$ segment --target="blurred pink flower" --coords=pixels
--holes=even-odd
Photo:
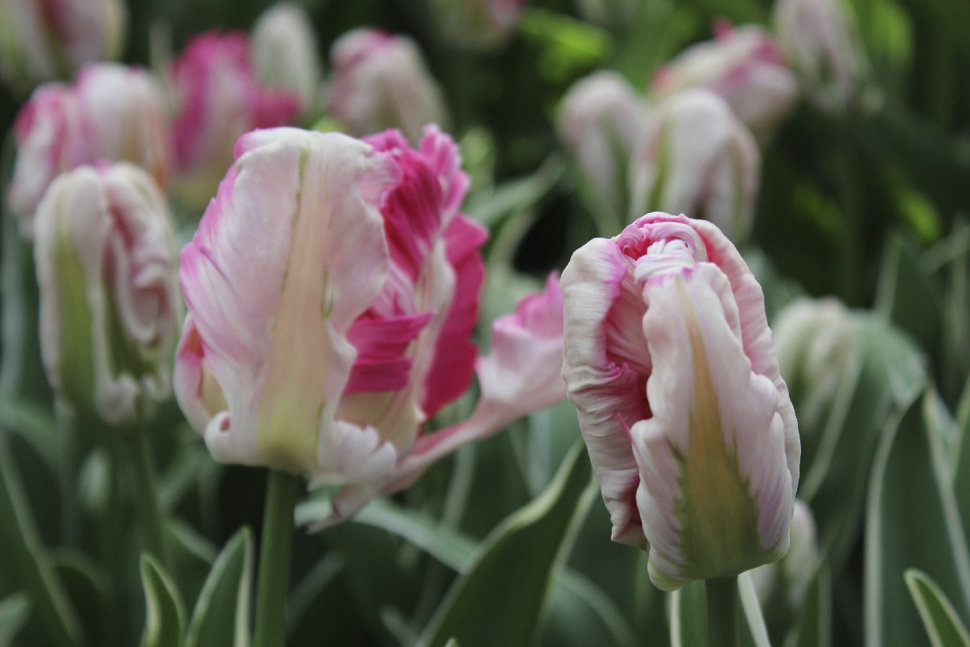
[[[125,162],[112,165],[82,166],[59,176],[51,185],[37,209],[35,255],[40,297],[40,340],[45,372],[59,399],[81,411],[92,412],[111,425],[143,421],[154,405],[170,396],[171,353],[179,318],[179,300],[176,282],[174,231],[167,205],[155,182],[141,169]]]
[[[171,167],[170,129],[162,89],[145,70],[109,63],[102,63],[86,67],[73,87],[53,82],[38,88],[18,115],[14,127],[14,136],[19,150],[6,198],[11,208],[21,219],[21,231],[28,237],[32,236],[34,210],[47,187],[58,174],[82,164],[89,164],[99,161],[130,161],[145,168],[164,190]]]
[[[253,27],[250,46],[257,76],[262,84],[290,91],[300,97],[300,114],[312,112],[317,106],[321,93],[322,72],[318,54],[316,37],[309,17],[300,5],[287,2],[278,2],[263,12]]]
[[[170,71],[170,81],[176,105],[174,124],[174,139],[180,197],[193,206],[204,206],[233,161],[233,148],[239,136],[253,129],[288,125],[296,118],[301,106],[301,97],[294,92],[264,86],[257,79],[253,66],[247,36],[239,32],[228,33],[208,32],[192,38],[182,55],[173,62]]]
[[[771,136],[777,125],[793,108],[799,93],[797,81],[786,65],[780,49],[770,35],[760,27],[752,25],[735,28],[724,20],[715,24],[715,39],[693,45],[655,72],[651,86],[653,94],[658,100],[687,88],[703,87],[721,96],[761,143],[765,143]]]
[[[444,38],[452,45],[467,49],[487,49],[498,45],[512,33],[517,26],[525,0],[433,0],[433,16]]]
[[[777,559],[786,552],[798,475],[800,448],[797,423],[786,385],[780,375],[758,283],[731,242],[712,223],[654,212],[642,217],[613,239],[594,239],[575,252],[562,277],[565,318],[563,373],[613,526],[613,540],[648,548],[650,578],[661,589],[676,589],[691,580],[731,575]]]
[[[354,136],[362,136],[388,128],[400,128],[411,143],[417,143],[426,124],[435,124],[444,128],[447,122],[446,109],[437,83],[430,74],[414,41],[405,36],[388,34],[382,31],[362,28],[344,34],[333,45],[331,51],[332,71],[329,108],[333,116]]]

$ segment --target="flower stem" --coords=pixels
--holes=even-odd
[[[301,481],[296,477],[283,471],[271,470],[268,475],[260,548],[260,560],[258,572],[254,647],[282,647],[285,643],[285,613],[291,556],[291,541],[294,523],[294,507],[300,491]]]
[[[171,569],[167,547],[167,535],[163,515],[160,509],[154,475],[154,467],[151,459],[147,435],[144,429],[136,429],[125,432],[127,448],[130,454],[136,485],[136,493],[139,515],[141,521],[144,545],[147,551],[153,554],[167,569]]]
[[[736,575],[706,580],[708,627],[708,643],[710,647],[737,647],[739,643],[738,604],[738,588]]]

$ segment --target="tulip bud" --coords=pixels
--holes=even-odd
[[[627,212],[629,163],[646,121],[646,110],[630,85],[617,73],[601,71],[584,78],[571,87],[562,100],[558,128],[561,137],[571,151],[607,208],[614,213]]]
[[[243,33],[222,34],[211,32],[196,36],[171,66],[170,79],[177,106],[174,127],[175,154],[179,177],[177,192],[190,206],[205,206],[233,159],[233,148],[240,135],[255,128],[268,128],[290,124],[300,110],[301,98],[293,92],[266,87],[258,81],[251,62],[248,39]]]
[[[562,278],[565,317],[563,374],[612,522],[614,540],[649,548],[649,577],[659,589],[673,590],[692,580],[729,576],[780,558],[788,549],[790,524],[798,480],[800,446],[794,410],[773,349],[760,286],[731,242],[711,223],[654,212],[639,219],[613,239],[594,239],[574,253]]]
[[[125,4],[120,0],[67,0],[54,4],[40,0],[0,0],[0,15],[4,16],[0,31],[0,75],[20,91],[26,91],[43,81],[72,78],[85,64],[117,58],[122,48],[125,29]]]
[[[751,571],[752,578],[760,603],[764,606],[770,603],[771,598],[780,593],[783,603],[792,610],[797,610],[802,605],[807,588],[813,576],[820,557],[817,542],[815,521],[810,508],[802,501],[796,499],[791,524],[791,538],[789,552],[776,563],[763,565]]]
[[[218,461],[271,467],[313,476],[314,483],[352,487],[372,492],[412,448],[425,420],[468,388],[476,350],[469,340],[475,323],[483,268],[478,251],[485,231],[457,211],[467,185],[453,141],[431,128],[414,151],[397,132],[387,132],[363,142],[340,134],[283,128],[254,131],[241,137],[236,148],[236,160],[204,215],[194,240],[183,250],[180,276],[189,312],[177,354],[174,380],[177,400]]]
[[[497,46],[509,36],[518,23],[524,0],[433,0],[433,8],[432,15],[446,40],[454,46],[467,49],[487,49]]]
[[[56,84],[47,84],[38,89],[18,115],[14,127],[14,134],[18,147],[17,158],[7,196],[8,203],[21,219],[21,232],[28,237],[32,236],[34,210],[51,181],[61,172],[100,161],[130,161],[146,169],[160,186],[165,187],[171,164],[170,132],[162,89],[145,70],[104,63],[86,67],[73,87]]]
[[[316,38],[308,16],[299,5],[283,2],[272,6],[259,17],[253,29],[251,39],[251,49],[257,77],[262,84],[291,92],[300,98],[300,113],[311,112],[316,106],[320,92],[321,73]]]
[[[82,166],[60,176],[51,185],[37,209],[35,258],[40,295],[40,337],[43,362],[49,380],[61,400],[79,410],[89,412],[114,425],[129,424],[148,416],[154,404],[168,398],[170,357],[179,303],[175,284],[174,233],[165,200],[151,177],[139,168],[124,162],[111,166]]]
[[[418,142],[425,124],[435,124],[444,127],[447,120],[441,92],[435,80],[430,76],[416,44],[409,38],[369,29],[356,29],[344,35],[335,42],[331,50],[332,78],[330,90],[330,112],[354,135],[364,135],[389,128],[400,128],[411,143]]]
[[[753,25],[735,29],[727,23],[718,23],[715,27],[716,40],[699,43],[688,48],[672,61],[658,70],[652,79],[652,90],[658,100],[681,90],[692,87],[703,87],[721,96],[761,143],[765,143],[770,137],[779,121],[791,111],[798,97],[798,86],[794,76],[785,65],[781,52],[772,38],[762,29]]]
[[[844,111],[858,101],[868,70],[868,64],[849,8],[841,4],[840,0],[781,0],[775,4],[774,19],[779,41],[796,73],[800,76],[810,100],[821,109],[835,113]]]
[[[713,222],[736,243],[741,243],[750,231],[760,172],[760,154],[751,134],[719,96],[705,90],[693,89],[671,96],[663,101],[652,114],[638,147],[630,169],[630,183],[632,194],[632,213],[637,214],[658,210],[685,214]]]

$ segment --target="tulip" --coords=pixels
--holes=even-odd
[[[780,49],[772,38],[762,28],[752,25],[735,29],[726,22],[715,24],[716,39],[693,45],[656,72],[652,80],[652,90],[658,100],[689,87],[704,87],[721,96],[761,143],[768,142],[778,123],[793,109],[799,93],[797,81],[785,64]]]
[[[299,112],[305,114],[315,108],[320,92],[321,73],[315,34],[306,12],[298,5],[284,2],[271,6],[258,19],[251,34],[251,50],[257,77],[263,85],[289,91],[300,98]]]
[[[489,49],[501,44],[513,32],[519,21],[524,0],[433,0],[432,15],[446,40],[454,46],[466,49]]]
[[[233,160],[233,148],[237,139],[244,133],[256,128],[267,128],[286,125],[293,121],[300,109],[301,97],[291,91],[274,89],[263,85],[257,79],[250,56],[248,38],[242,33],[223,34],[211,32],[196,36],[170,67],[170,80],[176,103],[176,113],[174,121],[174,143],[179,180],[177,190],[180,198],[192,207],[205,205]]]
[[[41,0],[0,0],[0,13],[4,18],[0,27],[0,74],[16,88],[23,91],[29,90],[40,82],[72,78],[85,64],[118,58],[123,45],[125,28],[125,4],[120,0],[69,0],[52,3]]]
[[[774,20],[779,41],[794,69],[804,84],[808,98],[819,108],[834,113],[843,112],[859,100],[868,70],[868,65],[855,24],[849,9],[836,0],[781,0],[775,5]]]
[[[180,405],[218,461],[266,466],[313,477],[313,484],[362,487],[382,480],[412,448],[425,421],[468,388],[477,351],[469,339],[476,320],[483,268],[478,250],[486,233],[458,211],[467,185],[453,141],[430,127],[417,150],[410,149],[401,134],[393,131],[361,141],[343,135],[283,128],[253,131],[238,140],[235,162],[206,211],[194,240],[183,250],[180,277],[189,311],[176,359],[175,392]]]
[[[435,124],[444,127],[447,119],[440,89],[429,73],[416,44],[409,38],[369,29],[356,29],[340,37],[331,48],[332,79],[330,87],[330,112],[352,135],[361,136],[388,128],[400,128],[411,143],[418,142],[425,124]]]
[[[817,567],[820,557],[817,541],[817,532],[814,517],[809,506],[796,498],[791,525],[791,539],[789,552],[778,562],[761,566],[753,570],[751,574],[759,600],[764,607],[776,593],[781,593],[785,603],[791,610],[798,610],[804,601],[805,594]]]
[[[86,67],[73,87],[57,84],[47,84],[38,89],[18,115],[14,127],[18,153],[7,197],[10,208],[21,217],[21,232],[32,238],[34,211],[48,186],[57,175],[80,165],[104,161],[130,161],[146,169],[161,187],[166,187],[171,161],[170,132],[162,89],[145,70],[104,63]]]
[[[613,72],[601,71],[582,79],[568,90],[562,101],[558,126],[561,137],[570,149],[584,173],[591,181],[605,207],[615,213],[627,212],[629,162],[646,122],[646,109],[630,85],[619,75]]]
[[[631,164],[630,175],[633,214],[658,210],[687,214],[713,222],[736,243],[742,242],[750,231],[760,172],[760,155],[754,138],[721,98],[705,89],[692,89],[671,96],[663,101],[652,114]]]
[[[654,212],[638,219],[613,239],[594,239],[575,252],[562,276],[564,307],[564,376],[613,526],[612,539],[649,549],[649,576],[656,587],[670,591],[694,579],[718,580],[774,560],[786,553],[799,469],[799,439],[794,410],[773,349],[760,287],[732,243],[712,223]]]
[[[37,209],[35,255],[40,297],[40,339],[44,369],[59,399],[79,411],[93,413],[111,425],[131,424],[148,416],[154,404],[163,401],[170,394],[169,358],[178,318],[179,302],[175,280],[174,230],[164,197],[148,173],[126,162],[111,165],[81,166],[58,177],[51,185]]]

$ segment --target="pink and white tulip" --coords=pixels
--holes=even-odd
[[[170,82],[175,100],[174,139],[179,196],[190,205],[201,206],[206,204],[233,161],[233,148],[238,138],[249,130],[289,125],[301,109],[301,98],[295,92],[268,87],[258,80],[252,62],[249,41],[245,34],[208,32],[194,38],[170,68]]]
[[[38,89],[18,115],[14,127],[14,135],[18,148],[16,163],[6,197],[11,209],[21,217],[21,231],[28,237],[32,236],[34,210],[51,181],[60,173],[80,165],[104,161],[129,161],[145,168],[162,188],[166,187],[172,160],[169,125],[164,96],[160,87],[146,71],[117,64],[103,63],[86,67],[74,86],[47,84]]]
[[[601,198],[603,205],[614,213],[624,213],[628,210],[627,177],[630,171],[630,161],[647,121],[646,107],[626,80],[616,72],[600,71],[582,79],[572,86],[564,96],[561,104],[558,127],[560,136],[572,152],[580,167]]]
[[[305,114],[315,109],[320,98],[322,73],[317,48],[317,42],[309,17],[299,5],[286,2],[280,2],[270,7],[258,18],[251,35],[251,51],[257,77],[263,85],[288,91],[298,96],[300,101],[299,112]]]
[[[838,0],[781,0],[775,4],[774,18],[778,39],[793,68],[801,78],[809,99],[821,109],[836,113],[844,111],[859,101],[869,67],[850,9]]]
[[[652,113],[630,167],[630,178],[632,213],[639,214],[654,211],[688,214],[714,223],[738,245],[750,232],[760,174],[760,153],[752,135],[720,97],[704,89],[691,89],[668,97]]]
[[[648,548],[650,578],[659,589],[675,589],[690,581],[732,575],[779,558],[788,549],[789,531],[799,473],[800,446],[795,414],[776,359],[760,286],[733,245],[712,223],[655,212],[638,219],[613,239],[594,239],[575,252],[562,278],[565,317],[563,374],[613,526],[613,540]]]
[[[429,72],[415,42],[406,36],[394,35],[371,29],[356,29],[340,37],[331,48],[330,112],[352,135],[362,136],[389,128],[399,128],[413,144],[420,139],[425,125],[433,123],[445,128],[447,120],[446,110],[439,87]]]
[[[112,425],[130,424],[146,418],[155,404],[167,398],[170,392],[170,355],[179,318],[179,299],[176,284],[174,231],[165,199],[150,176],[130,163],[81,167],[57,177],[37,208],[35,258],[40,297],[40,341],[45,372],[60,400],[79,410],[93,413]]]
[[[753,25],[736,28],[725,22],[715,24],[715,39],[693,45],[656,72],[652,80],[652,92],[658,100],[687,88],[703,87],[721,96],[761,143],[769,140],[778,123],[793,109],[800,91],[795,77],[786,65],[780,49],[771,36],[761,28]]]
[[[26,92],[40,82],[58,80],[69,80],[85,65],[99,61],[116,59],[121,51],[124,39],[126,14],[124,3],[120,0],[0,0],[0,14],[3,18],[0,28],[0,75],[18,89]]]
[[[175,390],[180,405],[218,461],[266,466],[312,476],[312,482],[374,493],[413,449],[426,420],[469,387],[476,351],[469,338],[476,321],[483,267],[478,249],[485,240],[485,231],[458,211],[467,185],[453,141],[431,127],[414,151],[399,132],[386,132],[362,142],[340,134],[282,128],[254,131],[240,138],[233,165],[204,216],[194,240],[183,250],[180,276],[189,311],[176,359]]]

